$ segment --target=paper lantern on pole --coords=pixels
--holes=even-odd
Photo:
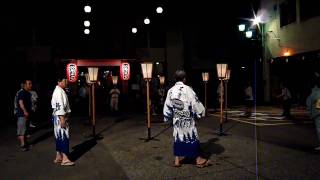
[[[204,82],[208,82],[209,78],[209,73],[207,72],[203,72],[202,74],[202,78]]]
[[[160,84],[162,87],[164,85],[165,81],[165,76],[159,76]]]
[[[145,79],[151,79],[152,77],[152,70],[153,64],[151,63],[141,63],[141,66],[144,80]]]
[[[78,68],[77,64],[73,63],[68,63],[70,64],[67,64],[66,68],[66,72],[67,78],[69,82],[76,82],[78,79]]]
[[[226,76],[224,80],[228,81],[230,79],[231,71],[229,68],[226,73]]]
[[[112,76],[112,81],[113,85],[117,85],[118,81],[118,76]]]
[[[226,73],[228,65],[226,64],[217,64],[216,68],[217,66],[217,74],[219,79],[225,79],[226,75]]]
[[[129,80],[130,78],[130,64],[126,62],[127,63],[121,63],[120,68],[120,74],[121,80]]]
[[[89,81],[94,82],[98,81],[97,80],[98,74],[98,69],[100,68],[96,67],[88,67],[88,73]]]

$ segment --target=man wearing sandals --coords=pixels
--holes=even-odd
[[[54,161],[54,163],[58,163],[64,166],[70,166],[74,165],[74,162],[71,162],[68,157],[69,151],[69,127],[67,121],[67,115],[71,112],[68,100],[68,98],[64,90],[66,88],[66,84],[67,82],[65,78],[58,78],[58,83],[54,91],[52,96],[51,103],[53,110],[53,116],[54,132],[56,143],[56,157]]]
[[[174,163],[174,167],[181,167],[181,158],[189,158],[196,159],[196,166],[202,168],[211,165],[209,160],[202,158],[199,154],[200,148],[199,139],[195,123],[195,119],[198,119],[205,115],[205,109],[201,102],[198,100],[197,96],[193,90],[189,86],[185,85],[186,77],[186,73],[182,70],[177,70],[175,73],[175,77],[176,83],[168,92],[164,106],[163,112],[164,116],[164,121],[173,120],[173,132],[174,142],[173,149],[175,158]]]

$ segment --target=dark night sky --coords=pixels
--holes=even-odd
[[[181,1],[183,0],[127,1],[122,0],[114,1],[106,1],[102,0],[91,1],[87,0],[75,1],[60,0],[56,1],[11,1],[2,12],[4,28],[4,43],[13,48],[17,47],[42,46],[47,46],[52,47],[62,54],[59,56],[76,57],[92,56],[100,57],[131,57],[135,47],[147,47],[147,29],[142,20],[147,16],[151,19],[151,25],[149,26],[151,47],[165,47],[165,33],[167,30],[174,31],[179,27],[183,32],[184,44],[186,51],[193,49],[196,56],[202,59],[214,58],[214,56],[228,56],[227,59],[234,54],[247,53],[238,47],[243,47],[244,41],[237,30],[237,26],[241,18],[248,18],[253,17],[252,6],[256,9],[258,0],[226,1]],[[84,27],[83,21],[87,19],[91,21],[90,32],[89,36],[83,34]],[[84,12],[83,8],[87,1],[92,7],[92,11],[89,15]],[[155,9],[160,4],[164,9],[164,14],[156,14]],[[130,32],[133,26],[138,27],[138,33],[134,35]]]
[[[166,1],[162,0],[154,1],[107,1],[91,1],[92,12],[88,17],[92,25],[91,30],[90,41],[94,44],[104,46],[121,42],[127,45],[130,40],[130,28],[133,24],[138,27],[143,27],[142,23],[144,16],[150,16],[152,22],[151,27],[153,34],[164,31],[166,26],[181,25],[185,31],[191,32],[197,39],[201,45],[205,45],[212,44],[212,40],[219,41],[227,39],[237,30],[236,24],[237,18],[252,16],[250,0],[238,1],[223,1],[218,3],[218,1]],[[68,46],[80,46],[82,42],[87,40],[83,33],[83,21],[86,17],[83,8],[86,0],[76,1],[66,1],[12,1],[4,10],[4,20],[6,37],[10,39],[10,43],[15,46],[28,46],[32,44],[32,29],[36,34],[36,44],[41,45]],[[155,8],[158,4],[163,5],[165,11],[165,15],[156,15]]]
[[[59,57],[66,58],[72,58],[84,52],[89,48],[93,49],[92,54],[100,54],[100,58],[108,58],[108,54],[116,50],[121,51],[129,51],[134,48],[133,41],[135,40],[137,46],[146,47],[146,35],[144,27],[142,23],[145,16],[151,17],[150,33],[151,35],[151,46],[157,47],[163,45],[164,33],[167,30],[175,30],[177,26],[182,28],[183,32],[185,51],[193,50],[199,58],[206,59],[216,59],[221,54],[238,55],[244,50],[238,47],[243,47],[237,28],[239,18],[249,18],[253,16],[250,2],[259,0],[223,1],[214,1],[204,0],[200,1],[178,0],[146,0],[142,1],[104,0],[40,0],[23,1],[12,0],[2,2],[0,11],[2,36],[1,43],[5,45],[5,53],[0,55],[4,61],[10,65],[19,65],[20,69],[15,70],[23,78],[22,70],[28,70],[20,66],[26,58],[24,54],[20,55],[16,52],[16,47],[29,47],[33,46],[33,40],[32,36],[33,32],[36,34],[35,39],[36,46],[46,46],[53,47],[53,58],[58,57],[57,52],[70,53],[68,57],[61,53]],[[83,8],[86,1],[91,2],[92,12],[88,18],[91,22],[91,28],[92,34],[87,38],[83,33],[84,28],[83,22],[86,18]],[[45,73],[49,74],[53,77],[55,72],[47,72],[51,67],[50,63],[39,69],[39,74]],[[164,14],[159,16],[154,12],[158,4],[164,6]],[[10,80],[11,85],[8,91],[14,93],[19,84],[18,81],[12,82]],[[134,36],[131,34],[130,29],[133,25],[138,27],[138,33]],[[47,87],[48,77],[45,77],[43,87]]]

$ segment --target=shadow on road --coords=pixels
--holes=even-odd
[[[167,125],[165,125],[163,130],[160,131],[160,132],[153,136],[153,138],[155,138],[159,136],[169,129],[172,128],[171,124]]]
[[[96,138],[92,138],[92,139],[87,140],[82,143],[77,145],[71,148],[74,150],[70,153],[69,157],[71,161],[76,161],[78,159],[91,149],[97,144],[97,140]]]
[[[130,119],[131,117],[126,115],[122,115],[122,116],[116,118],[113,123],[112,123],[98,132],[98,134],[101,134],[106,131],[110,129],[117,124],[126,120]]]
[[[219,144],[216,144],[216,142],[220,139],[216,138],[211,138],[213,139],[209,139],[207,142],[203,143],[200,143],[201,155],[204,158],[209,159],[212,155],[213,154],[218,155],[224,152],[225,150],[225,148]]]
[[[49,131],[48,131],[41,135],[36,138],[29,143],[32,145],[34,145],[38,143],[47,139],[53,135],[53,131],[51,130]]]

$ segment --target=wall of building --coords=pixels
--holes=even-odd
[[[273,58],[283,56],[284,52],[288,52],[292,55],[311,51],[320,50],[320,34],[319,36],[320,28],[320,16],[313,17],[304,21],[301,21],[299,10],[299,0],[296,1],[296,9],[297,13],[296,22],[280,27],[280,4],[284,1],[271,1],[265,0],[262,4],[262,8],[266,10],[267,22],[266,22],[264,31],[265,33],[265,40],[267,53],[267,57],[271,57]]]
[[[320,30],[320,16],[315,16],[304,20],[301,14],[302,10],[300,4],[303,0],[286,1],[295,2],[295,12],[291,10],[289,11],[291,14],[295,14],[295,21],[282,26],[281,27],[280,6],[286,0],[262,0],[260,15],[262,14],[264,18],[263,34],[264,40],[264,65],[265,95],[269,94],[272,102],[276,102],[279,101],[275,98],[279,93],[279,84],[283,82],[287,84],[291,90],[294,103],[300,103],[305,104],[305,99],[309,92],[314,71],[317,71],[318,64],[316,52],[320,50],[320,38],[319,34]],[[288,57],[284,57],[286,52],[289,52]],[[304,80],[309,78],[309,82]],[[300,82],[299,79],[305,79],[301,81]]]

